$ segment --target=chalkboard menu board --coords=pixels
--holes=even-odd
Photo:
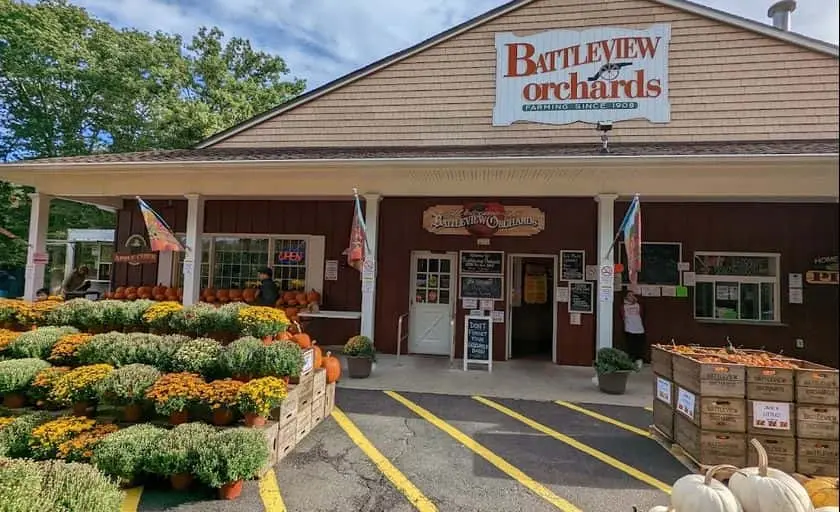
[[[594,283],[586,281],[569,282],[569,296],[568,309],[570,313],[593,313],[593,307]]]
[[[460,251],[460,274],[472,274],[499,275],[503,274],[503,252],[499,251],[488,251],[484,252],[474,251]]]
[[[682,247],[679,243],[642,242],[642,267],[638,277],[638,284],[647,285],[664,285],[677,286],[681,284],[679,265],[681,258]],[[617,246],[619,261],[626,264],[622,274],[622,283],[629,284],[629,277],[626,267],[627,258],[623,241]]]
[[[585,251],[561,251],[561,264],[560,281],[584,280],[585,264]]]
[[[465,316],[464,339],[464,351],[463,368],[466,372],[469,363],[487,364],[488,371],[492,371],[492,318],[480,316]]]
[[[466,298],[503,300],[503,278],[500,276],[486,277],[461,275],[460,278],[460,298]]]

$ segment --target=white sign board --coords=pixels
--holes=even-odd
[[[670,24],[655,24],[645,30],[611,27],[600,27],[581,31],[555,30],[520,37],[511,32],[496,33],[496,101],[493,114],[493,126],[509,126],[518,120],[561,125],[581,121],[591,123],[643,119],[656,123],[670,122],[670,105],[668,97],[668,62],[670,35]]]

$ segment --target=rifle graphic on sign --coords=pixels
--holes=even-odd
[[[586,79],[589,81],[595,81],[601,78],[609,81],[617,78],[621,69],[621,68],[632,65],[632,62],[623,62],[621,63],[609,63],[605,64],[597,71],[595,75]]]

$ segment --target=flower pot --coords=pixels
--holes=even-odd
[[[261,416],[251,413],[245,413],[245,425],[249,427],[260,427],[265,425],[267,420],[265,417]]]
[[[241,479],[233,482],[228,483],[219,488],[219,498],[225,500],[233,500],[237,498],[241,495],[243,483]]]
[[[627,382],[630,371],[617,371],[619,372],[603,373],[598,374],[598,384],[600,391],[607,394],[618,395],[624,394],[626,390]]]
[[[372,367],[372,360],[368,357],[347,356],[347,360],[348,374],[350,378],[366,378],[370,376]]]
[[[234,419],[234,415],[233,411],[226,407],[223,407],[212,410],[212,423],[217,426],[226,426],[231,424]]]
[[[143,414],[143,410],[141,405],[136,403],[132,403],[125,406],[123,410],[123,418],[125,422],[132,423],[136,423],[141,421]]]
[[[179,491],[187,490],[191,485],[193,481],[193,476],[188,473],[178,473],[170,476],[170,482],[173,489]]]
[[[187,422],[189,418],[189,414],[187,410],[180,410],[182,411],[177,411],[170,414],[169,419],[169,423],[172,425],[179,425]]]
[[[26,397],[24,394],[16,392],[12,392],[10,393],[6,393],[3,397],[3,406],[9,408],[21,408],[25,406],[26,402]]]
[[[270,335],[266,336],[264,336],[262,340],[264,345],[266,346],[270,345],[274,343],[274,337]]]
[[[78,402],[73,402],[72,407],[72,414],[75,416],[83,417],[88,415],[88,410],[90,406],[89,402],[85,401],[80,401]]]

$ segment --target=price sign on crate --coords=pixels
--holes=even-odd
[[[694,420],[695,412],[695,395],[692,393],[680,387],[678,388],[677,411]]]
[[[790,403],[776,402],[753,401],[753,426],[759,428],[779,430],[790,430]]]

